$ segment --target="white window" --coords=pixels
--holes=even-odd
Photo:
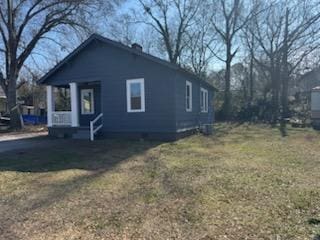
[[[127,80],[126,84],[127,96],[127,112],[144,112],[145,110],[145,94],[144,79],[133,79],[131,80]]]
[[[188,81],[186,81],[186,111],[191,112],[192,110],[192,83]]]
[[[94,93],[93,89],[81,89],[81,113],[85,115],[88,114],[94,114]]]
[[[206,89],[202,88],[200,90],[200,104],[201,112],[208,112],[208,91]]]

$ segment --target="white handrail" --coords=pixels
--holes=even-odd
[[[96,129],[94,129],[94,125],[99,119],[103,117],[103,113],[100,113],[94,120],[90,121],[90,140],[93,141],[94,141],[94,137],[95,133],[101,129],[103,125],[101,123],[99,126],[98,125]]]

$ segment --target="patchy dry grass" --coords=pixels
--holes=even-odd
[[[171,143],[112,141],[99,141],[88,145],[87,142],[68,142],[59,148],[51,149],[29,150],[25,152],[2,154],[0,161],[0,239],[181,239],[271,239],[277,240],[290,239],[320,239],[320,134],[309,129],[289,129],[289,137],[282,138],[278,130],[262,125],[229,125],[221,124],[216,127],[217,131],[213,137],[193,136]]]

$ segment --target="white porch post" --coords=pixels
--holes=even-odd
[[[47,91],[47,125],[48,127],[52,127],[53,124],[52,119],[52,114],[55,109],[55,105],[53,93],[53,87],[51,85],[47,85],[46,89]]]
[[[70,85],[70,89],[71,105],[71,126],[74,127],[78,127],[79,125],[79,114],[78,97],[78,92],[77,83],[74,82],[69,84]]]

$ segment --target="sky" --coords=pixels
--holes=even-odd
[[[26,64],[28,68],[42,75],[44,74],[65,57],[81,43],[85,38],[80,38],[70,32],[66,35],[63,35],[52,32],[47,34],[47,36],[55,40],[55,42],[46,40],[39,42],[32,55],[27,59]],[[135,8],[139,7],[137,0],[126,0],[117,10],[114,14],[107,17],[99,18],[98,24],[98,28],[95,29],[96,32],[114,40],[123,42],[123,38],[118,35],[112,34],[111,24],[116,25],[118,20],[121,19],[121,15]],[[143,35],[148,31],[147,26],[142,24],[132,24],[131,27],[132,37],[131,41],[136,42],[145,47],[144,49],[154,55],[159,57],[166,58],[166,56],[160,53],[159,50],[154,47],[151,40],[147,43],[143,41],[144,37]],[[217,70],[223,68],[223,62],[216,60],[210,64],[210,69]],[[2,70],[4,73],[4,58],[0,59]],[[28,70],[22,70],[22,75],[28,75]],[[63,47],[54,42],[62,43],[65,46]]]
[[[44,44],[39,45],[38,50],[42,52],[49,51],[49,54],[45,54],[45,57],[35,54],[28,60],[28,64],[39,70],[44,73],[49,70],[52,66],[67,55],[77,46],[85,39],[79,39],[71,34],[66,38],[53,33],[51,33],[50,36],[62,42],[66,45],[66,48],[62,48],[54,43],[49,42]],[[121,19],[121,15],[124,14],[133,9],[137,9],[139,6],[138,0],[126,0],[117,10],[114,15],[108,17],[99,22],[99,26],[96,30],[97,33],[109,38],[113,40],[124,42],[121,36],[115,36],[112,32],[110,25],[112,24],[116,24],[118,19]],[[147,26],[143,24],[131,24],[131,30],[132,34],[131,39],[132,42],[136,42],[144,47],[144,51],[150,51],[151,54],[165,59],[167,61],[166,56],[161,53],[153,46],[152,41],[147,43],[148,47],[144,41],[144,36],[139,36],[145,34],[145,29]],[[223,68],[224,63],[216,59],[214,59],[210,64],[209,69],[217,71]]]

